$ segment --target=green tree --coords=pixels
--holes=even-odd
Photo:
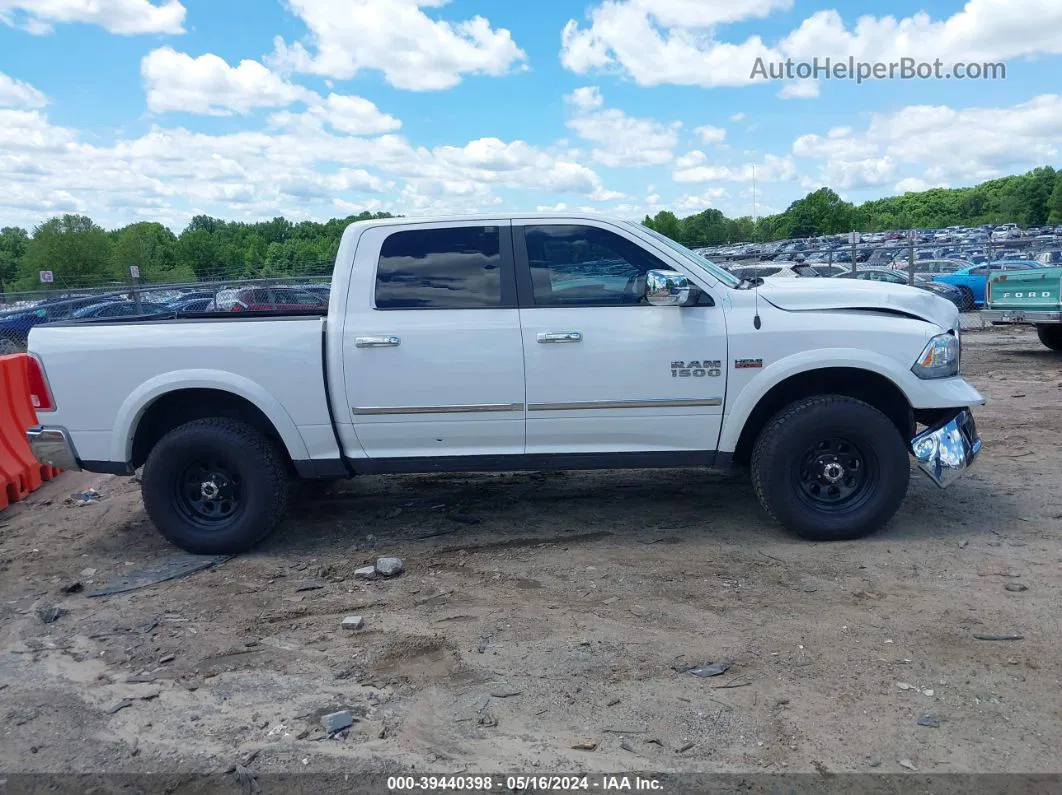
[[[786,218],[782,228],[788,225],[790,237],[804,237],[827,234],[836,234],[851,230],[853,221],[853,205],[844,201],[832,190],[824,187],[791,204],[783,214]]]
[[[27,246],[19,268],[19,285],[30,290],[39,284],[39,271],[52,270],[56,285],[72,287],[94,286],[113,281],[116,276],[113,267],[113,245],[107,233],[86,216],[65,215],[60,218],[53,218],[37,227]]]
[[[1053,190],[1047,204],[1047,208],[1049,212],[1048,222],[1054,224],[1062,224],[1062,171],[1056,173]]]
[[[3,292],[5,284],[16,277],[30,238],[26,230],[18,227],[6,227],[0,230],[0,292]]]
[[[150,222],[139,222],[120,229],[114,246],[114,259],[116,272],[123,278],[129,275],[131,266],[139,266],[142,280],[147,282],[170,283],[194,279],[194,273],[191,268],[178,262],[178,239],[170,230],[161,224]]]
[[[669,211],[661,211],[652,219],[651,228],[663,235],[676,240],[681,236],[681,232],[679,220],[673,212]]]

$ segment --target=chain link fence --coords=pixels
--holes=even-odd
[[[193,316],[198,313],[217,311],[251,311],[272,310],[322,312],[327,310],[331,281],[330,275],[248,279],[226,279],[168,284],[114,283],[92,287],[67,287],[55,286],[33,292],[5,293],[0,299],[0,355],[25,351],[31,328],[47,323],[138,316]]]

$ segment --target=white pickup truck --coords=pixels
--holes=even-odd
[[[527,215],[362,221],[346,229],[337,257],[327,313],[251,312],[58,323],[35,327],[29,336],[32,382],[40,425],[28,434],[39,459],[65,469],[131,475],[140,466],[146,511],[163,536],[192,553],[226,553],[247,549],[282,520],[294,479],[339,479],[363,474],[663,467],[750,468],[755,491],[769,515],[804,538],[828,540],[862,537],[891,519],[905,497],[911,471],[909,455],[942,488],[970,466],[982,446],[969,407],[985,401],[958,373],[961,349],[958,311],[945,299],[907,286],[835,279],[743,280],[638,223],[593,216]]]

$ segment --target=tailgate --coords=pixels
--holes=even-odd
[[[986,307],[995,310],[1027,310],[1031,311],[1058,310],[1062,304],[1062,268],[1051,268],[1007,272],[994,276],[989,283],[989,292],[986,302]]]

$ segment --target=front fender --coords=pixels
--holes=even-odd
[[[862,349],[835,348],[803,351],[773,362],[748,381],[738,394],[727,397],[719,448],[723,452],[734,452],[744,426],[758,403],[772,389],[791,377],[812,371],[833,368],[844,368],[868,371],[888,378],[904,395],[912,407],[918,409],[964,407],[984,404],[985,400],[977,391],[960,377],[930,380],[920,379],[909,370],[900,366],[896,360],[879,353]]]
[[[212,389],[231,393],[248,401],[260,409],[273,425],[293,460],[305,460],[310,458],[306,445],[294,422],[282,404],[259,384],[243,376],[224,371],[205,369],[192,369],[168,372],[148,380],[135,389],[122,404],[116,418],[111,441],[111,461],[130,461],[132,457],[132,445],[136,429],[145,412],[158,398],[175,391],[187,389]]]

